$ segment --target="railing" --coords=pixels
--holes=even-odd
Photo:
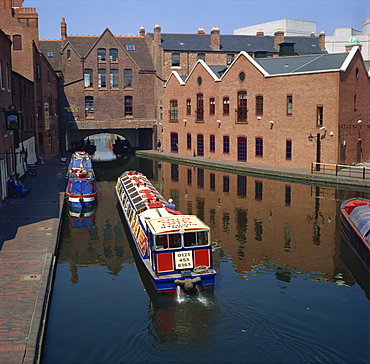
[[[320,174],[334,176],[346,177],[360,179],[370,179],[370,168],[363,166],[355,166],[343,165],[331,164],[312,162],[311,165],[311,174]]]

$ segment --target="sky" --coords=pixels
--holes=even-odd
[[[147,33],[152,32],[156,24],[160,24],[162,33],[184,33],[193,34],[197,33],[199,27],[203,27],[208,35],[214,26],[219,26],[221,34],[233,34],[234,29],[287,18],[296,20],[311,21],[316,23],[316,32],[324,31],[327,35],[331,35],[335,28],[349,27],[362,31],[362,22],[370,18],[370,0],[315,0],[307,1],[289,0],[260,0],[256,1],[238,0],[145,0],[24,0],[23,7],[35,7],[39,15],[39,39],[60,39],[60,23],[63,17],[67,20],[67,35],[100,35],[107,27],[116,35],[139,35],[139,29],[143,25]]]

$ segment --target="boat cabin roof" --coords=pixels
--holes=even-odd
[[[82,151],[80,152],[76,152],[72,154],[71,159],[69,166],[69,170],[70,172],[75,171],[82,170],[80,169],[87,170],[92,170],[92,163],[90,155],[87,153]]]

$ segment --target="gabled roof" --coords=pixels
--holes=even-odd
[[[117,46],[121,45],[123,48],[138,66],[142,70],[155,70],[155,68],[146,42],[145,37],[135,36],[116,36],[112,35],[117,40]],[[88,54],[104,33],[110,30],[107,28],[102,34],[101,36],[68,36],[65,42],[66,46],[69,43],[76,51],[80,57],[86,57]],[[58,54],[58,56],[50,62],[54,69],[60,69],[59,53],[61,49],[61,40],[42,40],[39,42],[42,53],[47,57],[47,51],[53,51],[54,55]],[[133,45],[135,50],[127,50],[126,45]],[[111,45],[113,49],[115,46]],[[52,59],[46,58],[50,61]]]
[[[166,51],[183,51],[206,52],[214,51],[217,52],[231,52],[236,53],[241,51],[245,51],[252,53],[259,49],[263,49],[270,53],[278,54],[278,50],[274,49],[274,36],[268,36],[236,35],[220,35],[221,47],[219,51],[211,49],[211,39],[209,34],[170,34],[162,33],[160,46]],[[302,54],[325,54],[327,52],[320,49],[318,37],[305,37],[285,37],[284,40],[290,42],[295,43],[295,53]],[[153,33],[148,33],[152,38],[154,37]]]

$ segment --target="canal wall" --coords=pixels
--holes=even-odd
[[[166,162],[183,164],[196,167],[221,171],[226,171],[232,173],[245,174],[267,178],[313,185],[318,186],[329,186],[335,188],[343,188],[361,191],[368,192],[370,187],[370,181],[358,178],[350,178],[345,176],[341,176],[317,174],[312,174],[310,170],[300,169],[285,167],[261,165],[243,162],[233,161],[225,161],[217,159],[213,159],[196,156],[192,157],[187,155],[182,155],[173,153],[159,152],[152,150],[142,150],[135,153],[137,157],[152,159]]]

